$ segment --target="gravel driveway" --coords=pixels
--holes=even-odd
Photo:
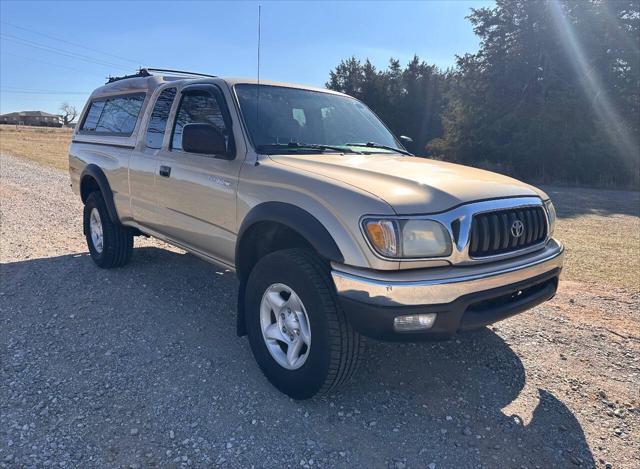
[[[636,467],[640,467],[640,341],[638,335],[622,333],[598,318],[611,317],[611,324],[638,324],[638,294],[564,281],[560,294],[550,303],[481,331],[464,335],[451,342],[401,345],[370,342],[364,363],[353,381],[335,395],[303,402],[292,401],[272,388],[254,363],[246,338],[235,337],[236,280],[234,275],[157,241],[138,239],[131,264],[109,272],[96,268],[88,256],[81,228],[81,203],[70,191],[67,173],[3,155],[1,160],[0,423],[0,467],[170,467],[193,466],[262,467],[454,467]]]

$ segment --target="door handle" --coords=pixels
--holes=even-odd
[[[170,177],[171,169],[171,167],[167,166],[160,166],[159,172],[160,176],[167,177],[167,178]]]

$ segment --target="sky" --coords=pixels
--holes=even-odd
[[[478,50],[479,42],[466,18],[472,8],[492,6],[492,1],[356,2],[172,2],[168,1],[110,2],[15,1],[1,0],[0,5],[0,113],[27,110],[42,110],[56,114],[62,102],[67,102],[81,109],[90,92],[104,83],[107,76],[131,73],[141,66],[181,69],[226,76],[255,77],[257,72],[257,43],[258,5],[261,4],[261,78],[320,86],[328,80],[330,71],[347,57],[369,58],[376,67],[384,69],[392,56],[405,64],[416,54],[425,61],[446,68],[455,65],[455,56]]]

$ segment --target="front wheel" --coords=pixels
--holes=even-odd
[[[111,268],[123,266],[128,263],[131,257],[133,248],[133,237],[131,229],[120,224],[114,223],[109,216],[106,204],[100,192],[93,192],[88,196],[84,209],[84,230],[90,254],[96,265],[102,268]]]
[[[312,251],[304,249],[290,249],[272,253],[261,259],[253,269],[248,279],[245,298],[245,319],[252,352],[258,364],[271,383],[282,392],[296,399],[303,399],[329,392],[349,379],[354,372],[359,358],[364,348],[364,339],[354,331],[337,301],[328,270]]]

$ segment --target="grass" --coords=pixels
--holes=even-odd
[[[71,137],[71,129],[31,127],[8,125],[0,125],[0,153],[7,154],[24,158],[59,169],[68,170],[68,148]]]
[[[550,195],[558,211],[558,220],[555,236],[565,244],[567,252],[563,278],[582,282],[622,287],[636,292],[640,291],[640,192],[569,188],[545,187],[546,192]]]
[[[554,187],[544,187],[557,207],[559,217],[555,236],[565,244],[567,251],[563,279],[607,286],[621,287],[636,292],[640,291],[640,192]],[[24,158],[59,169],[68,169],[67,151],[71,134],[71,130],[0,125],[0,152]]]

